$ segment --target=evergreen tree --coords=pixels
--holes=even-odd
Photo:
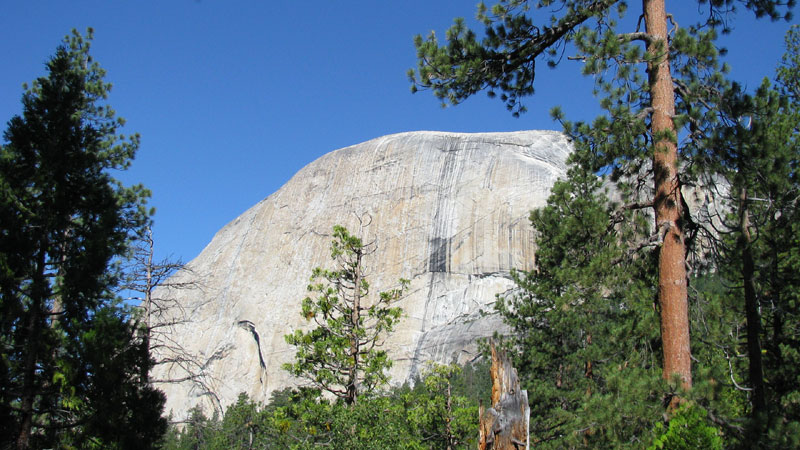
[[[721,450],[725,447],[717,429],[707,423],[705,411],[698,407],[694,406],[681,405],[675,413],[667,428],[658,423],[657,431],[659,435],[647,450],[655,450],[666,449],[675,450],[691,450],[696,449]]]
[[[800,446],[800,374],[796,369],[800,364],[800,94],[800,27],[794,25],[786,36],[787,49],[778,72],[776,82],[779,93],[790,101],[782,107],[775,121],[767,121],[763,125],[771,135],[767,144],[771,146],[775,170],[769,174],[769,194],[775,205],[766,211],[773,214],[764,231],[766,255],[762,260],[767,268],[761,270],[761,297],[759,304],[765,313],[765,324],[762,328],[765,354],[764,362],[767,402],[769,406],[769,423],[771,436],[784,446]]]
[[[48,75],[37,79],[22,97],[23,114],[10,119],[0,154],[0,390],[0,446],[20,449],[68,446],[99,445],[111,448],[146,448],[154,445],[166,425],[160,416],[164,396],[146,384],[150,362],[146,346],[139,338],[128,311],[115,300],[113,290],[118,280],[111,262],[125,253],[129,238],[143,228],[148,219],[143,207],[147,192],[138,185],[127,189],[111,177],[110,171],[128,168],[138,145],[138,136],[123,137],[117,133],[123,122],[105,102],[110,88],[99,65],[89,55],[91,29],[86,39],[74,31],[46,64]]]
[[[431,367],[411,388],[407,385],[392,388],[385,394],[368,393],[359,397],[357,403],[352,404],[320,398],[316,389],[285,390],[274,392],[268,405],[259,405],[242,393],[235,404],[229,406],[221,418],[216,414],[210,419],[205,417],[199,409],[193,411],[188,422],[180,430],[172,426],[161,448],[173,450],[222,449],[307,449],[323,447],[337,449],[403,449],[407,450],[452,449],[474,449],[477,440],[478,400],[475,395],[476,384],[484,391],[489,389],[488,367],[481,367],[481,381],[474,383],[474,366],[462,368],[452,365]]]
[[[724,180],[728,183],[717,191],[719,208],[707,214],[704,241],[711,243],[709,259],[715,263],[708,271],[725,282],[719,299],[737,311],[725,335],[738,336],[737,328],[747,330],[742,341],[715,342],[724,351],[729,362],[738,354],[746,354],[744,384],[749,386],[748,411],[752,420],[749,441],[754,443],[767,438],[764,427],[778,424],[799,426],[797,404],[786,397],[796,395],[800,380],[794,374],[799,339],[796,294],[799,288],[797,259],[792,256],[798,254],[797,221],[797,203],[800,196],[797,167],[800,156],[800,104],[794,100],[793,92],[798,68],[798,37],[800,29],[793,27],[787,37],[787,53],[778,74],[776,87],[767,78],[752,96],[734,84],[718,99],[724,124],[707,131],[706,139],[698,142],[697,157],[704,172],[697,174],[711,184],[710,179]],[[774,446],[777,442],[761,442],[765,446]],[[740,365],[731,361],[731,372]]]
[[[431,364],[411,391],[402,397],[404,404],[409,405],[405,409],[411,432],[416,438],[425,443],[426,448],[448,450],[467,448],[474,448],[477,442],[478,406],[479,399],[468,399],[453,383],[463,378],[463,368],[455,364],[446,365]],[[481,376],[490,380],[487,369]]]
[[[515,350],[514,364],[530,400],[531,414],[530,424],[531,442],[543,448],[613,448],[640,447],[651,439],[651,430],[663,413],[662,402],[675,394],[660,382],[660,344],[655,307],[653,250],[658,243],[649,239],[649,218],[639,209],[618,212],[600,178],[585,168],[593,164],[578,159],[592,154],[579,144],[571,158],[575,162],[569,170],[567,179],[555,183],[546,207],[531,213],[531,221],[537,232],[537,269],[528,273],[513,272],[518,288],[509,295],[497,297],[496,309],[511,328],[505,342]]]
[[[706,106],[707,80],[718,85],[721,72],[714,40],[718,29],[729,30],[725,17],[736,8],[733,0],[699,0],[708,10],[699,24],[687,27],[678,26],[685,18],[667,15],[665,0],[643,0],[641,15],[645,30],[620,31],[619,20],[626,14],[628,3],[621,0],[569,0],[551,1],[502,0],[490,10],[481,3],[477,14],[485,25],[485,37],[479,39],[459,18],[446,35],[446,45],[441,45],[433,34],[426,40],[418,35],[415,40],[419,62],[417,71],[409,74],[414,83],[413,90],[419,87],[433,89],[435,96],[454,105],[484,89],[493,97],[498,93],[510,111],[517,115],[525,110],[521,98],[532,94],[537,59],[545,59],[549,66],[556,66],[567,49],[577,51],[571,58],[583,62],[583,74],[594,76],[604,114],[591,124],[568,124],[566,132],[595,153],[593,172],[604,170],[612,174],[625,201],[622,210],[650,208],[655,219],[654,238],[658,240],[657,290],[663,360],[663,377],[671,381],[676,373],[684,389],[692,386],[686,258],[687,252],[687,233],[691,232],[691,216],[682,197],[681,167],[687,166],[676,137],[685,129],[690,138],[698,120],[714,121],[716,112]],[[780,18],[784,7],[793,8],[794,0],[784,1],[743,1],[744,6],[759,15]],[[530,10],[548,9],[555,11],[541,26],[534,23]]]
[[[331,246],[331,257],[336,263],[337,269],[327,270],[320,268],[314,269],[308,290],[317,294],[316,300],[308,297],[303,300],[301,315],[307,320],[313,320],[317,327],[307,331],[298,330],[284,337],[288,343],[297,347],[296,360],[294,364],[287,364],[283,367],[294,375],[308,379],[313,386],[343,399],[348,405],[355,403],[360,393],[372,391],[375,387],[387,381],[385,370],[392,366],[386,351],[379,349],[387,333],[393,330],[402,312],[401,308],[390,306],[401,297],[408,282],[401,279],[399,288],[379,293],[373,300],[369,299],[369,284],[365,275],[364,257],[369,253],[369,246],[362,243],[361,239],[350,234],[344,227],[335,226],[333,230],[334,239]]]

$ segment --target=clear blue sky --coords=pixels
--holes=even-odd
[[[107,78],[114,86],[109,102],[127,122],[125,133],[140,132],[143,141],[133,168],[121,177],[129,183],[142,182],[154,192],[151,204],[157,208],[155,231],[158,254],[190,260],[198,254],[221,227],[279,188],[299,169],[329,151],[391,133],[420,130],[472,132],[559,128],[547,115],[553,105],[562,105],[569,118],[588,119],[595,110],[590,81],[579,76],[578,62],[565,62],[555,71],[543,68],[536,76],[537,95],[525,101],[530,111],[517,120],[506,112],[501,102],[480,95],[459,106],[443,109],[430,92],[410,93],[405,71],[416,64],[412,36],[434,30],[442,37],[455,16],[474,18],[476,0],[331,1],[145,0],[5,0],[0,18],[0,47],[6,62],[0,72],[0,120],[3,124],[20,111],[21,84],[44,74],[44,63],[70,29],[95,28],[92,54],[108,72]],[[748,12],[741,12],[733,35],[725,40],[734,77],[754,87],[765,74],[771,76],[783,49],[783,35],[790,24],[752,20]],[[693,0],[667,1],[678,6],[677,22],[691,23],[698,8]],[[631,13],[638,13],[638,2],[631,2]]]

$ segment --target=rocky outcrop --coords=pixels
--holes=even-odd
[[[562,133],[546,131],[464,134],[438,132],[415,132],[386,136],[329,153],[303,168],[286,185],[223,228],[180,277],[201,280],[197,288],[166,293],[179,298],[182,322],[175,327],[172,337],[186,349],[201,357],[209,375],[204,383],[188,382],[161,386],[168,396],[167,410],[180,419],[191,406],[211,402],[225,407],[242,391],[257,400],[268,401],[270,392],[297,383],[280,366],[293,358],[294,349],[284,342],[283,335],[309,325],[300,317],[300,302],[304,298],[312,267],[329,267],[332,225],[341,224],[368,243],[374,241],[377,250],[366,258],[372,293],[396,287],[398,278],[410,279],[410,290],[400,303],[406,315],[385,344],[395,362],[390,374],[395,382],[402,382],[420,371],[427,360],[464,362],[476,357],[476,338],[490,335],[502,325],[496,317],[480,315],[481,308],[490,310],[496,295],[511,288],[510,269],[530,269],[534,261],[534,235],[527,218],[530,210],[543,205],[555,178],[565,175],[565,160],[571,146]],[[177,377],[177,367],[160,366],[156,378]],[[362,226],[357,217],[370,217],[369,226]]]

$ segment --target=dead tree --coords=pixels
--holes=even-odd
[[[127,301],[138,302],[139,313],[137,319],[141,334],[141,339],[145,341],[153,362],[153,367],[166,366],[168,370],[158,371],[166,376],[152,378],[146,373],[146,379],[153,384],[176,384],[189,382],[210,398],[216,410],[222,414],[221,404],[213,388],[213,381],[207,370],[209,365],[217,358],[216,353],[209,358],[186,349],[175,337],[174,328],[188,322],[183,306],[171,293],[177,290],[203,290],[198,278],[181,260],[164,259],[159,261],[154,260],[154,242],[152,230],[148,228],[142,237],[135,245],[126,263],[124,283],[120,287]]]
[[[479,450],[517,450],[529,448],[529,424],[530,408],[528,402],[527,391],[521,390],[517,373],[504,351],[496,349],[495,343],[491,340],[492,365],[490,371],[492,382],[491,407],[486,411],[481,403],[479,410]]]

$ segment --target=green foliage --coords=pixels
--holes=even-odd
[[[660,449],[679,450],[707,449],[712,450],[722,450],[723,442],[720,436],[719,430],[710,424],[705,410],[698,406],[683,405],[672,415],[666,428],[662,423],[658,423],[655,428],[657,436],[652,445],[647,449],[652,450]]]
[[[131,321],[131,313],[115,301],[113,293],[118,278],[111,261],[125,253],[129,239],[149,221],[143,207],[148,194],[141,186],[123,187],[109,172],[127,168],[139,144],[137,134],[126,138],[117,132],[124,122],[105,101],[111,86],[103,80],[105,73],[89,54],[91,30],[86,38],[73,31],[47,63],[47,76],[38,78],[22,96],[23,114],[9,120],[0,154],[0,372],[0,448],[15,442],[19,448],[66,447],[143,448],[153,447],[167,424],[160,417],[164,396],[146,385],[150,359]]]
[[[164,450],[192,450],[208,448],[211,442],[215,438],[219,428],[218,420],[216,415],[210,419],[205,417],[200,407],[192,409],[189,413],[189,418],[187,422],[183,424],[182,431],[172,426],[166,435],[161,447]]]
[[[262,448],[267,449],[306,449],[324,447],[339,449],[410,449],[414,450],[433,449],[467,449],[475,448],[477,437],[477,401],[460,395],[454,387],[468,385],[469,377],[459,366],[446,366],[432,366],[412,389],[407,386],[393,389],[384,395],[363,395],[355,404],[347,405],[342,399],[334,402],[319,398],[319,391],[310,389],[288,390],[273,393],[272,401],[267,405],[258,405],[242,394],[234,405],[230,406],[222,419],[207,419],[196,410],[183,430],[171,429],[163,448],[171,450]],[[446,391],[449,385],[452,389],[449,398]],[[488,371],[482,375],[488,379]]]
[[[441,44],[435,35],[414,38],[419,67],[408,72],[414,89],[429,89],[445,103],[456,104],[482,90],[499,97],[515,115],[525,111],[521,98],[533,94],[537,59],[555,67],[566,53],[580,62],[583,75],[592,76],[603,113],[592,122],[569,122],[558,107],[552,113],[576,145],[567,179],[555,184],[547,206],[530,217],[539,234],[535,271],[513,274],[519,290],[497,301],[497,310],[512,328],[507,344],[516,354],[515,364],[531,399],[533,440],[546,447],[640,447],[649,443],[663,407],[673,395],[693,398],[716,416],[733,442],[748,442],[739,418],[748,413],[750,397],[736,386],[748,369],[742,355],[745,324],[741,282],[743,248],[755,252],[756,287],[763,316],[764,365],[775,411],[770,424],[794,424],[792,393],[797,385],[795,352],[797,320],[794,247],[797,240],[797,124],[785,105],[798,99],[797,52],[800,42],[796,30],[787,37],[788,51],[779,70],[777,91],[765,85],[751,98],[729,80],[716,41],[719,32],[729,33],[737,4],[763,18],[788,19],[795,2],[764,1],[700,0],[697,17],[673,17],[669,27],[669,49],[648,31],[621,29],[628,1],[568,0],[549,1],[501,0],[491,8],[480,3],[477,15],[485,27],[483,38],[457,19]],[[691,291],[691,343],[694,355],[694,391],[682,394],[659,380],[661,344],[658,323],[660,295],[655,289],[657,256],[665,230],[649,227],[660,198],[653,195],[653,186],[664,186],[663,166],[657,166],[657,142],[676,143],[678,193],[669,206],[679,210],[678,226],[685,237],[689,275],[700,281]],[[715,195],[730,188],[731,199],[746,189],[755,198],[766,199],[762,205],[748,204],[748,213],[760,226],[751,246],[733,236],[721,239],[730,251],[726,260],[711,258],[705,249],[720,236],[719,209],[689,210],[686,185],[701,186]],[[674,97],[673,129],[654,128],[655,62],[664,58],[668,61]],[[603,189],[613,184],[613,203]],[[731,218],[742,217],[734,207]],[[536,22],[535,14],[549,14]]]
[[[564,53],[573,45],[580,52],[574,58],[583,60],[583,74],[602,75],[609,69],[616,69],[610,78],[615,81],[598,80],[598,88],[609,93],[623,85],[625,91],[638,90],[648,79],[637,74],[634,65],[648,60],[642,50],[634,44],[642,36],[617,32],[617,20],[627,13],[627,2],[616,0],[567,0],[553,1],[501,0],[490,8],[482,2],[478,5],[477,17],[485,26],[483,38],[467,27],[463,19],[457,18],[446,34],[444,43],[432,32],[427,38],[417,35],[414,39],[418,62],[417,68],[408,70],[413,92],[430,88],[443,105],[456,104],[481,91],[486,91],[490,97],[498,96],[515,116],[526,111],[522,99],[533,94],[537,59],[553,68],[562,61]],[[717,53],[707,39],[720,27],[725,33],[730,30],[730,17],[736,6],[734,0],[700,0],[706,9],[701,26],[678,29],[672,43],[691,41],[694,49],[690,57],[695,58],[706,52]],[[790,19],[794,0],[786,2],[768,1],[749,1],[741,3],[760,17]],[[539,11],[555,11],[537,24],[533,17]],[[647,98],[641,95],[629,101],[634,103]],[[690,38],[693,33],[700,39]]]
[[[744,405],[750,419],[746,440],[767,447],[785,445],[773,440],[775,435],[770,429],[797,426],[800,416],[796,401],[800,384],[795,370],[800,342],[800,330],[795,326],[800,320],[797,298],[800,280],[797,275],[800,261],[796,256],[800,251],[797,202],[800,197],[797,168],[800,157],[800,104],[795,97],[800,48],[797,44],[800,29],[792,27],[786,38],[787,50],[778,71],[775,87],[767,78],[751,96],[734,84],[726,91],[720,102],[720,116],[725,124],[708,132],[697,153],[704,176],[726,181],[730,189],[717,194],[727,213],[719,216],[714,228],[724,231],[716,236],[710,232],[704,239],[711,244],[708,258],[715,263],[708,271],[727,282],[712,295],[730,311],[717,317],[725,319],[727,329],[722,328],[715,336],[704,335],[724,357],[719,363],[728,365],[730,374],[719,373],[753,389]],[[747,354],[747,359],[737,358],[737,354]]]
[[[602,447],[622,447],[648,441],[651,429],[662,413],[662,402],[668,392],[661,382],[658,319],[653,303],[651,255],[638,239],[648,235],[646,220],[639,211],[627,211],[625,220],[617,214],[602,187],[601,179],[576,164],[569,171],[568,178],[555,184],[546,207],[530,214],[538,234],[537,269],[529,273],[513,273],[518,289],[513,295],[498,298],[496,308],[512,331],[506,338],[524,389],[531,400],[531,440],[546,448],[561,448],[575,446]],[[578,148],[574,158],[582,157]]]
[[[249,448],[260,448],[266,445],[266,436],[260,433],[261,429],[265,427],[257,404],[249,400],[246,395],[242,393],[238,397],[237,401],[226,410],[221,424],[215,431],[214,436],[210,438],[206,447],[210,449]]]
[[[431,364],[420,382],[415,385],[414,389],[402,396],[408,421],[414,435],[419,437],[425,444],[424,448],[439,449],[473,448],[477,445],[478,407],[478,399],[471,399],[466,396],[458,394],[454,384],[457,380],[464,380],[462,367],[454,364],[448,365]],[[485,380],[490,379],[486,370],[483,374]]]
[[[315,442],[323,442],[330,440],[335,448],[360,450],[384,448],[391,449],[418,449],[427,448],[411,435],[404,420],[405,416],[404,405],[391,402],[387,397],[377,397],[360,402],[355,407],[347,408],[340,404],[331,405],[324,416],[320,417],[322,424],[316,430],[325,440],[319,439]]]
[[[388,380],[384,371],[392,366],[386,351],[379,348],[385,336],[393,330],[400,318],[403,309],[391,305],[401,297],[409,281],[401,280],[399,288],[379,293],[376,298],[371,299],[363,261],[369,250],[358,237],[351,235],[344,227],[335,226],[330,255],[339,269],[335,270],[314,269],[308,290],[316,294],[316,298],[307,297],[303,300],[301,315],[306,319],[315,323],[317,327],[307,331],[299,330],[285,336],[286,341],[297,348],[295,363],[284,365],[285,369],[296,376],[306,378],[315,387],[344,399],[349,404],[354,403],[361,392],[370,392]]]
[[[477,404],[481,402],[488,402],[491,397],[492,382],[491,377],[486,375],[490,373],[491,361],[487,358],[480,358],[463,366],[450,378],[453,395],[460,396],[467,398],[471,404]]]
[[[797,94],[800,90],[800,27],[794,25],[787,35],[786,42],[787,50],[777,77],[778,88],[782,95],[789,98],[790,102],[779,112],[777,121],[765,124],[772,134],[769,143],[773,146],[774,168],[769,183],[776,205],[767,211],[775,213],[763,233],[766,237],[766,254],[764,258],[769,264],[768,269],[764,270],[763,303],[767,311],[764,329],[765,352],[765,372],[767,383],[773,397],[767,402],[776,405],[770,427],[796,431],[783,437],[794,436],[794,445],[800,446],[797,430],[800,429],[800,374],[796,369],[800,364],[800,204],[800,127],[800,98]]]
[[[777,73],[777,81],[781,88],[782,93],[790,98],[793,103],[800,103],[800,81],[797,77],[798,66],[800,68],[800,26],[794,25],[787,33],[785,40],[786,51],[781,60]]]
[[[535,78],[536,58],[544,54],[548,64],[554,65],[558,59],[554,50],[572,39],[575,27],[596,14],[600,14],[615,4],[616,0],[600,0],[595,2],[563,1],[565,14],[561,17],[552,17],[547,25],[539,28],[526,13],[530,7],[526,1],[514,0],[502,0],[489,11],[483,3],[479,4],[478,17],[485,25],[485,38],[479,39],[475,32],[467,28],[463,19],[455,19],[454,24],[446,33],[446,45],[441,45],[433,32],[425,40],[418,34],[414,39],[419,64],[416,73],[412,68],[408,73],[414,93],[418,88],[433,89],[434,94],[444,103],[457,104],[479,91],[486,90],[491,98],[499,93],[508,110],[517,116],[526,109],[521,102],[522,98],[534,93],[533,83]],[[536,2],[536,8],[548,7],[551,2]]]
[[[100,438],[106,448],[132,449],[149,447],[158,442],[166,427],[165,421],[161,416],[164,394],[148,385],[148,372],[150,368],[148,348],[138,336],[130,315],[118,308],[106,307],[95,312],[92,322],[92,328],[84,332],[80,340],[84,350],[79,360],[69,360],[69,367],[90,367],[92,372],[72,375],[73,380],[78,380],[88,388],[85,413],[90,411],[94,419],[88,421],[81,431],[81,438]]]

